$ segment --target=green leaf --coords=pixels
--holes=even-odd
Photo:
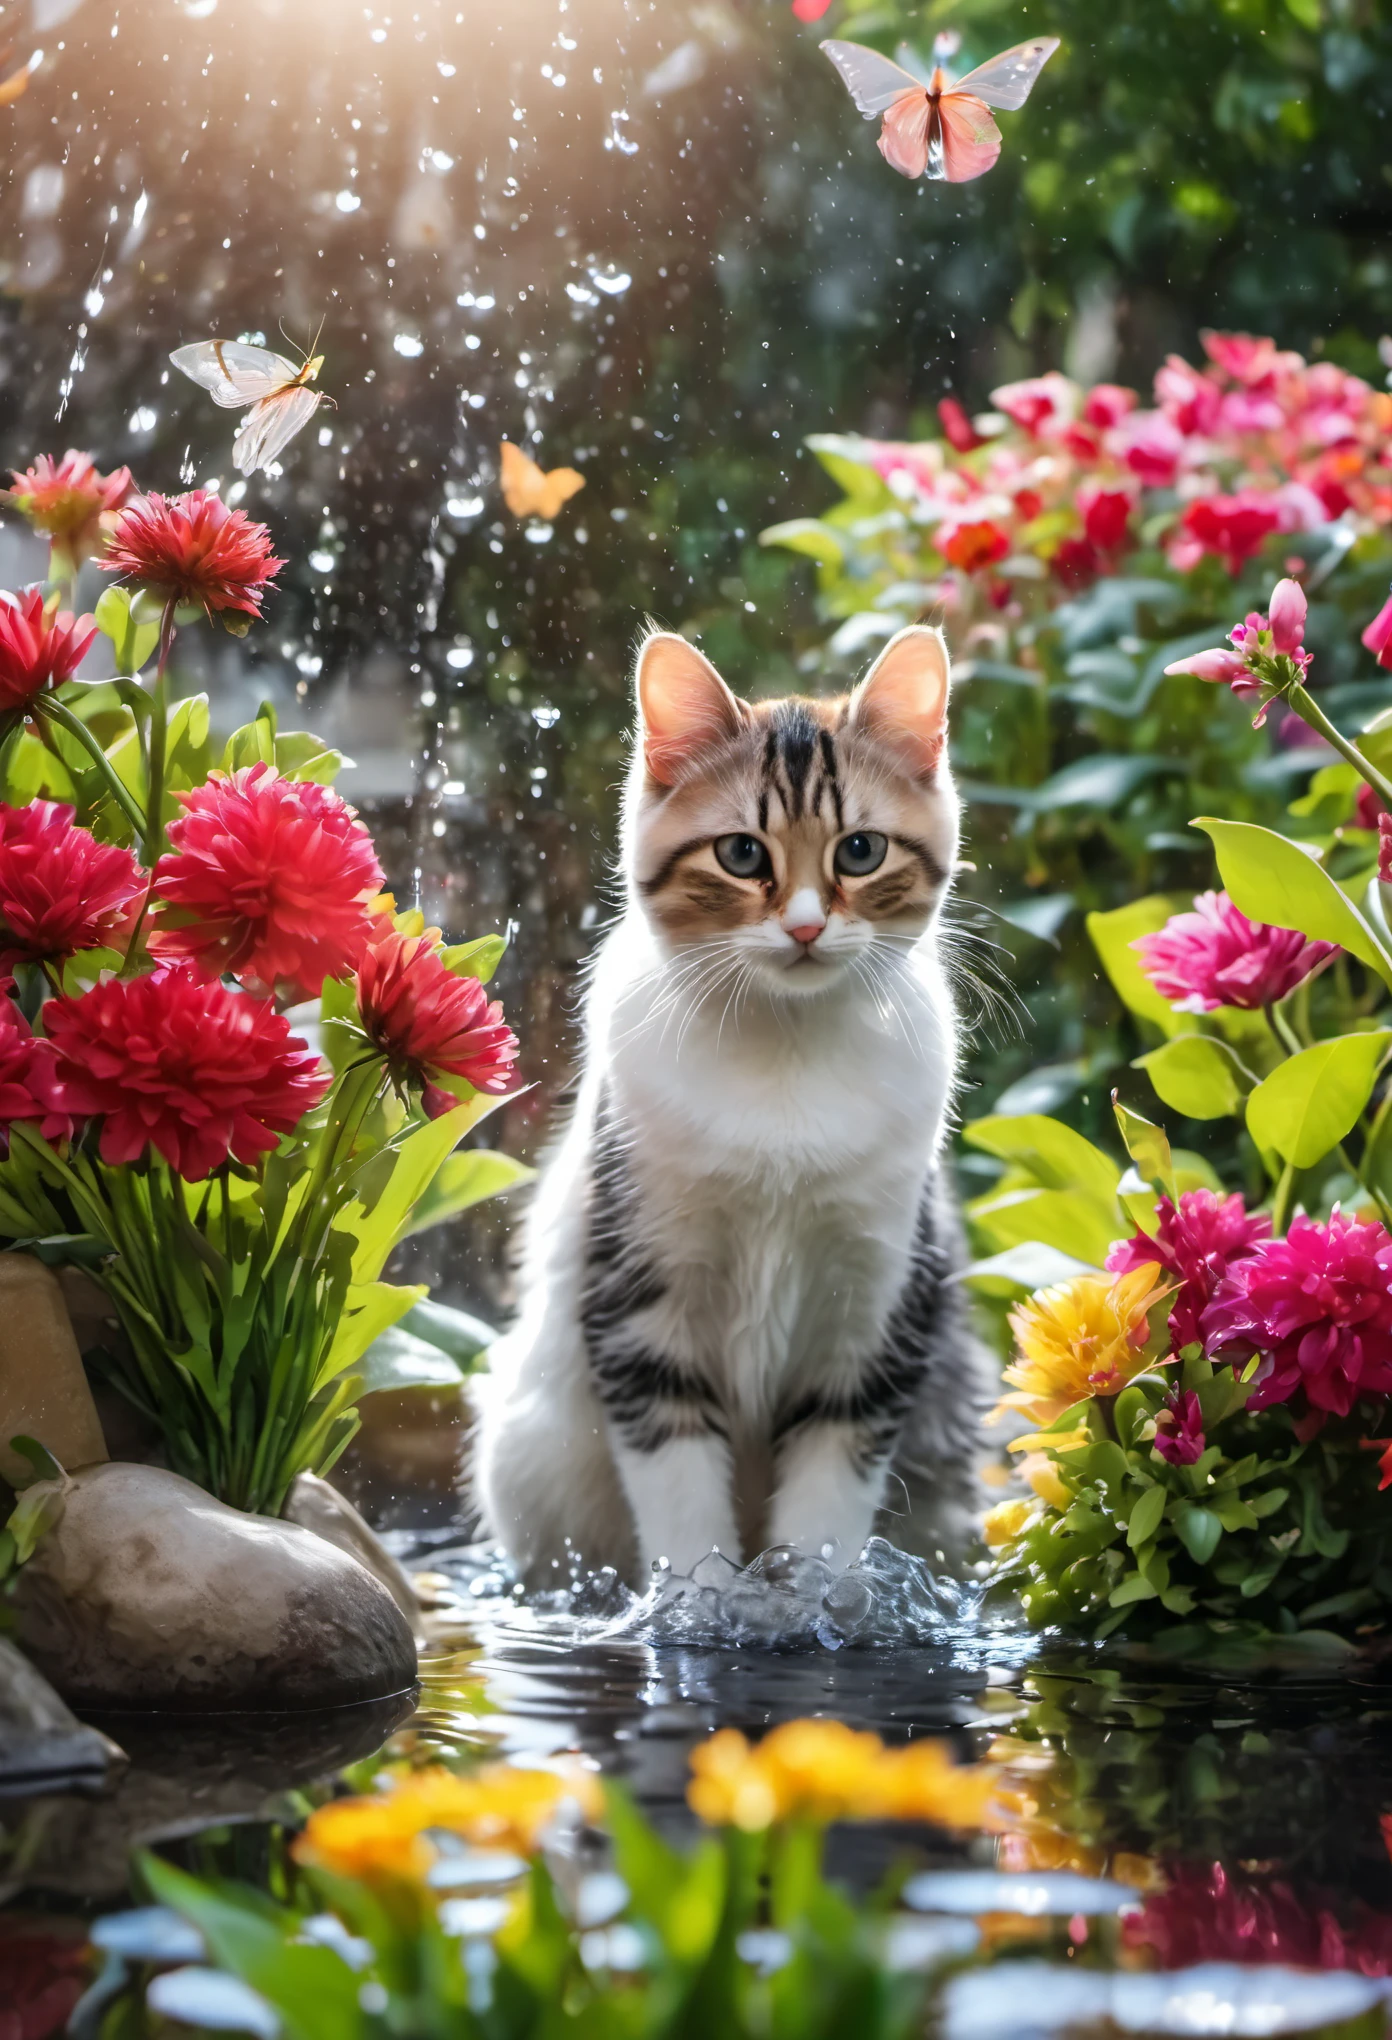
[[[400,1229],[399,1240],[439,1224],[486,1200],[533,1179],[535,1172],[517,1159],[502,1152],[471,1148],[448,1157]]]
[[[1104,1204],[1113,1203],[1121,1171],[1111,1158],[1063,1123],[1036,1113],[1016,1116],[999,1115],[972,1122],[963,1131],[968,1144],[1026,1168],[1043,1188],[1078,1189]]]
[[[380,1156],[364,1170],[358,1197],[337,1213],[334,1228],[356,1238],[352,1272],[354,1282],[363,1285],[375,1282],[418,1202],[460,1140],[499,1102],[495,1097],[481,1094],[413,1130],[393,1152]]]
[[[285,779],[300,782],[310,781],[330,786],[347,762],[343,753],[309,732],[296,731],[276,736],[274,742],[274,764]]]
[[[1177,1204],[1178,1200],[1173,1160],[1168,1139],[1162,1128],[1121,1104],[1113,1092],[1113,1109],[1125,1146],[1142,1179]]]
[[[1126,1576],[1108,1596],[1108,1604],[1115,1608],[1122,1608],[1136,1602],[1159,1597],[1159,1589],[1139,1571]]]
[[[845,547],[838,535],[829,527],[815,518],[798,518],[767,527],[759,533],[759,545],[766,547],[777,547],[808,556],[827,567],[840,568],[845,560]]]
[[[485,984],[491,980],[508,947],[508,935],[493,933],[468,942],[441,948],[440,957],[446,968],[456,975],[472,977]]]
[[[1299,1169],[1311,1167],[1339,1143],[1354,1126],[1367,1103],[1392,1035],[1392,1031],[1379,1030],[1342,1036],[1320,1042],[1287,1060],[1251,1092],[1246,1109],[1246,1126],[1260,1150],[1276,1152]]]
[[[1252,1080],[1229,1045],[1206,1035],[1182,1034],[1135,1061],[1133,1067],[1145,1069],[1160,1100],[1189,1119],[1206,1120],[1235,1115],[1242,1109],[1245,1076],[1248,1086]]]
[[[401,1329],[408,1331],[467,1368],[498,1337],[495,1329],[484,1321],[456,1308],[427,1298],[413,1307],[400,1322]]]
[[[111,639],[117,672],[125,677],[138,672],[153,652],[159,637],[159,619],[149,622],[133,620],[131,613],[132,595],[129,589],[119,586],[108,586],[97,600],[93,613],[98,629]]]
[[[1176,1033],[1186,1023],[1144,974],[1132,943],[1162,928],[1177,910],[1173,902],[1163,895],[1150,895],[1110,912],[1088,914],[1086,922],[1088,933],[1116,992],[1128,1009],[1151,1022],[1168,1036]]]
[[[1092,1268],[1101,1268],[1123,1225],[1121,1210],[1114,1199],[1105,1205],[1081,1192],[1023,1188],[998,1195],[988,1194],[967,1206],[968,1215],[992,1248],[1004,1250],[1036,1242],[1083,1260]]]
[[[1127,1541],[1132,1550],[1149,1541],[1158,1530],[1164,1514],[1167,1497],[1167,1490],[1158,1484],[1145,1490],[1138,1498],[1132,1510],[1127,1529]]]
[[[385,1391],[422,1387],[455,1387],[465,1378],[459,1364],[434,1345],[414,1335],[399,1322],[372,1340],[354,1368],[359,1378],[356,1394],[362,1396]]]
[[[354,1365],[374,1342],[427,1294],[426,1285],[396,1285],[373,1281],[351,1287],[328,1354],[319,1371],[316,1388],[333,1379]]]
[[[10,1449],[26,1461],[33,1470],[32,1479],[38,1482],[63,1481],[65,1471],[50,1450],[38,1440],[25,1434],[19,1434],[9,1438]]]
[[[1392,956],[1383,950],[1367,923],[1334,880],[1304,849],[1278,833],[1249,824],[1201,816],[1192,824],[1211,835],[1223,884],[1239,909],[1251,919],[1303,933],[1309,938],[1337,943],[1392,985]]]
[[[1174,1512],[1174,1528],[1189,1554],[1198,1565],[1206,1565],[1213,1555],[1223,1534],[1223,1526],[1217,1515],[1210,1510],[1191,1503],[1184,1503]]]

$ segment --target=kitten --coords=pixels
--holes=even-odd
[[[482,1389],[476,1487],[486,1526],[532,1582],[577,1556],[640,1582],[658,1559],[685,1573],[714,1547],[738,1562],[775,1543],[853,1563],[879,1518],[893,1540],[939,1556],[965,1539],[974,1502],[973,1452],[984,1378],[959,1285],[960,1229],[941,1157],[958,1060],[954,1016],[939,949],[938,921],[958,850],[958,806],[945,755],[948,657],[940,632],[912,627],[894,637],[849,699],[742,702],[685,639],[658,631],[641,646],[636,679],[640,725],[623,815],[628,908],[598,952],[588,998],[585,1066],[573,1119],[545,1170],[529,1219],[520,1320],[493,1349]]]

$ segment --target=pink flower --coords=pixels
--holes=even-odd
[[[1304,592],[1297,581],[1287,578],[1278,582],[1272,592],[1269,608],[1269,626],[1275,652],[1299,656],[1303,650],[1303,632],[1307,616],[1307,600]]]
[[[122,467],[105,476],[97,470],[90,456],[70,448],[59,462],[48,455],[40,455],[30,470],[13,472],[13,488],[0,494],[0,499],[10,503],[76,567],[102,550],[111,515],[126,503],[133,489],[129,469]]]
[[[994,564],[1010,551],[1010,540],[1005,530],[990,519],[939,526],[934,538],[939,550],[951,565],[968,572],[975,572]]]
[[[1191,675],[1207,682],[1235,685],[1247,682],[1249,677],[1246,662],[1237,652],[1226,647],[1216,647],[1203,650],[1166,667],[1166,675]]]
[[[1293,363],[1298,364],[1301,357],[1279,353],[1272,338],[1241,333],[1222,333],[1206,329],[1200,336],[1206,353],[1214,364],[1235,381],[1247,387],[1270,384],[1278,368]]]
[[[1202,1411],[1197,1394],[1192,1391],[1172,1392],[1157,1417],[1154,1450],[1166,1462],[1175,1466],[1189,1466],[1196,1463],[1206,1448]]]
[[[1114,434],[1112,443],[1120,458],[1145,487],[1162,488],[1173,486],[1185,448],[1184,436],[1171,419],[1159,411],[1136,412],[1125,418]]]
[[[0,713],[27,710],[39,694],[70,679],[96,635],[96,621],[90,615],[75,619],[70,612],[47,615],[42,590],[36,587],[21,596],[0,592]]]
[[[259,762],[229,775],[214,771],[205,785],[178,796],[186,812],[168,828],[171,849],[155,866],[156,916],[150,950],[164,959],[187,962],[202,976],[236,975],[256,991],[279,991],[291,999],[319,995],[326,977],[342,976],[355,964],[371,927],[366,905],[382,888],[383,875],[367,830],[344,799],[325,785],[286,780],[269,763]]]
[[[1088,391],[1083,407],[1082,415],[1085,422],[1098,429],[1107,430],[1114,428],[1134,409],[1138,401],[1137,392],[1123,386],[1103,383],[1094,386]]]
[[[1282,998],[1338,950],[1336,944],[1308,940],[1303,934],[1249,921],[1226,894],[1209,891],[1195,899],[1194,911],[1173,916],[1162,929],[1130,944],[1140,957],[1142,970],[1165,998],[1182,1011],[1207,1012],[1227,1005],[1255,1011]]]
[[[284,562],[272,554],[269,530],[207,491],[195,490],[171,499],[155,493],[134,502],[120,514],[101,565],[104,571],[122,574],[160,598],[213,614],[259,617],[265,595]]]
[[[1133,498],[1128,490],[1095,484],[1083,484],[1077,492],[1077,507],[1082,516],[1087,540],[1103,554],[1120,551],[1129,542],[1129,521],[1133,507]]]
[[[1353,819],[1356,826],[1369,830],[1381,829],[1381,819],[1386,813],[1379,797],[1367,782],[1360,782],[1357,791]]]
[[[1392,594],[1388,599],[1375,617],[1361,634],[1361,642],[1376,658],[1379,665],[1392,671]]]
[[[1050,371],[1044,375],[1001,386],[991,393],[991,402],[1031,436],[1040,436],[1046,426],[1065,423],[1076,415],[1080,393],[1076,384],[1057,371]]]
[[[1211,1349],[1236,1360],[1258,1352],[1262,1357],[1248,1405],[1255,1410],[1290,1401],[1302,1388],[1312,1409],[1345,1416],[1359,1397],[1392,1393],[1392,1236],[1377,1222],[1361,1223],[1336,1208],[1327,1225],[1298,1215],[1285,1239],[1259,1242],[1253,1254],[1231,1266],[1204,1316],[1204,1332]]]
[[[198,983],[179,970],[163,969],[133,980],[107,979],[78,999],[51,999],[44,1008],[45,1026],[58,1055],[57,1072],[69,1109],[102,1120],[99,1151],[104,1162],[116,1165],[138,1161],[153,1147],[187,1181],[201,1181],[230,1157],[248,1165],[276,1145],[327,1092],[332,1073],[270,1004],[215,983]]]
[[[945,438],[957,453],[967,453],[985,443],[977,433],[962,405],[953,397],[946,397],[937,402],[937,413]]]
[[[56,1054],[50,1042],[35,1038],[17,1005],[8,997],[0,999],[0,1152],[8,1151],[4,1128],[17,1121],[35,1124],[45,1140],[70,1139],[75,1127],[56,1073]]]
[[[1246,559],[1255,556],[1269,535],[1282,527],[1282,511],[1269,494],[1243,488],[1232,495],[1216,494],[1198,499],[1187,506],[1180,521],[1183,532],[1203,553],[1219,556],[1234,576]]]
[[[1183,436],[1209,436],[1219,422],[1222,399],[1221,391],[1212,377],[1175,355],[1170,355],[1155,376],[1154,388],[1158,403]]]
[[[85,830],[74,827],[74,808],[37,799],[25,808],[0,807],[0,970],[9,971],[19,962],[55,961],[86,950],[122,945],[131,932],[147,878],[128,849],[100,843]]]
[[[1378,877],[1383,884],[1392,883],[1392,816],[1385,811],[1380,811],[1377,816],[1377,825],[1379,838],[1378,849]]]
[[[791,10],[798,20],[808,23],[821,19],[829,9],[833,0],[791,0]]]
[[[1201,1340],[1200,1319],[1230,1264],[1251,1254],[1271,1230],[1268,1217],[1247,1214],[1241,1194],[1224,1197],[1203,1188],[1182,1192],[1177,1207],[1163,1195],[1158,1205],[1159,1230],[1153,1239],[1141,1233],[1112,1247],[1105,1265],[1110,1272],[1125,1273],[1143,1265],[1159,1265],[1180,1280],[1168,1318],[1172,1343],[1176,1351]]]

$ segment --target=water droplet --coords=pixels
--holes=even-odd
[[[393,340],[394,349],[398,354],[408,358],[414,358],[423,354],[423,342],[418,336],[406,333],[398,333]]]
[[[334,202],[337,209],[343,213],[351,213],[359,209],[361,205],[361,198],[355,193],[345,188],[336,194]]]
[[[551,729],[559,721],[561,713],[560,709],[549,704],[542,703],[534,706],[531,712],[534,720],[542,730]]]
[[[633,282],[631,274],[610,263],[602,269],[592,267],[588,273],[596,289],[610,296],[617,296],[628,290]]]

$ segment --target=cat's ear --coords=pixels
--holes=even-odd
[[[896,752],[916,777],[929,776],[941,761],[946,741],[950,658],[940,629],[914,625],[895,634],[850,698],[846,721]]]
[[[691,760],[714,743],[738,733],[746,715],[743,707],[707,659],[685,639],[673,633],[655,632],[648,636],[639,652],[635,682],[641,721],[641,742],[647,770],[661,785],[674,785]]]

